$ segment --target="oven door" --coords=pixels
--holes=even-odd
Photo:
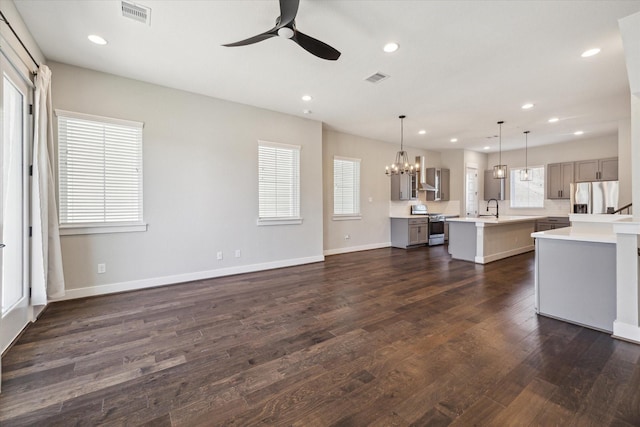
[[[429,231],[428,242],[429,246],[440,245],[444,244],[444,238],[445,236],[444,231],[445,223],[443,218],[434,219],[429,219],[429,225],[428,229]]]
[[[429,220],[429,235],[444,235],[444,226],[445,222],[442,220]]]

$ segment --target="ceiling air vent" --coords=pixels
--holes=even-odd
[[[151,9],[145,6],[126,1],[122,1],[121,4],[122,12],[123,16],[134,20],[140,22],[150,25],[150,19]]]
[[[366,78],[365,80],[372,83],[377,83],[385,79],[389,78],[389,76],[379,72],[376,72],[376,73]]]

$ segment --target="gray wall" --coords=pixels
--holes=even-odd
[[[89,288],[101,285],[121,284],[125,288],[144,286],[319,260],[323,255],[322,176],[322,126],[319,122],[167,88],[54,62],[49,64],[53,71],[52,93],[54,108],[144,122],[144,217],[149,226],[147,232],[63,236],[62,245],[67,289]],[[259,139],[275,142],[301,145],[301,212],[303,225],[257,226],[257,143]],[[97,274],[97,263],[106,263],[106,274]],[[216,260],[216,251],[224,251],[224,260]],[[234,258],[234,251],[241,249],[241,258]]]
[[[399,148],[399,143],[389,143],[329,130],[325,130],[323,134],[324,194],[324,248],[326,254],[345,252],[386,246],[390,245],[390,179],[384,174],[385,166],[391,164]],[[357,220],[333,220],[333,156],[353,157],[361,159],[361,210],[362,218]],[[411,159],[419,155],[426,156],[427,167],[440,166],[440,153],[409,147],[405,148]],[[399,205],[407,205],[411,202],[392,202],[397,209]],[[424,192],[420,192],[420,197],[424,200]],[[407,206],[403,211],[410,212]],[[344,238],[348,235],[349,239]]]

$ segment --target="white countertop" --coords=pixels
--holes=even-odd
[[[577,230],[573,227],[566,227],[552,230],[535,232],[530,235],[535,238],[550,239],[574,241],[601,243],[616,243],[616,234],[609,232],[598,232],[598,229],[591,231]]]
[[[467,217],[453,218],[447,219],[447,222],[475,223],[478,227],[495,225],[508,224],[520,222],[530,222],[538,220],[547,218],[547,216],[514,216],[500,216],[498,219],[492,216],[488,217]]]

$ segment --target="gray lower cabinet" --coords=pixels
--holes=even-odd
[[[428,218],[391,218],[391,242],[393,247],[405,249],[409,247],[426,245],[428,242]]]
[[[555,229],[559,228],[570,227],[571,225],[568,217],[546,217],[548,218],[537,220],[536,222],[535,231],[546,231]]]
[[[548,199],[570,199],[570,185],[573,181],[574,175],[574,162],[566,162],[564,163],[547,164],[547,179],[548,183],[547,194]]]
[[[503,200],[505,199],[505,179],[494,179],[492,170],[486,170],[484,178],[484,201],[492,199]]]

